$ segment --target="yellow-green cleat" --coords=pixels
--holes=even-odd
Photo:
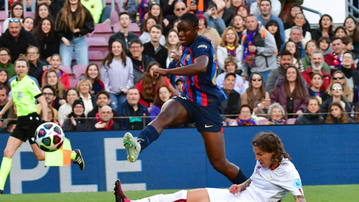
[[[135,162],[138,158],[139,154],[141,150],[141,148],[140,144],[136,141],[134,139],[131,133],[128,132],[124,135],[123,140],[123,144],[126,150],[127,154],[127,160],[130,162]]]

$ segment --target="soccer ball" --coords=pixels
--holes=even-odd
[[[46,152],[52,152],[58,150],[62,145],[65,137],[64,133],[59,125],[55,123],[51,122],[41,124],[36,130],[35,135],[35,141],[37,145],[38,145],[40,149]]]

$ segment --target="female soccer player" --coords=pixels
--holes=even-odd
[[[37,85],[27,74],[29,70],[29,63],[23,55],[20,55],[18,59],[14,62],[17,78],[11,82],[11,87],[13,96],[10,100],[0,112],[0,118],[4,115],[7,110],[15,104],[17,109],[17,114],[18,118],[16,127],[9,137],[4,153],[0,169],[0,194],[2,194],[6,180],[11,168],[12,161],[12,157],[17,149],[28,139],[35,156],[40,161],[45,160],[45,154],[35,143],[33,139],[36,130],[39,125],[41,125],[42,121],[46,122],[47,118],[47,104],[45,99]],[[74,161],[74,163],[79,164],[81,170],[83,170],[85,165],[80,150],[77,149],[72,152],[71,157]],[[40,104],[41,103],[43,119],[37,114],[37,109],[34,101],[35,97]]]
[[[168,101],[162,106],[160,114],[140,133],[136,142],[130,133],[126,133],[123,140],[127,153],[127,159],[131,162],[135,162],[140,152],[159,137],[163,130],[168,126],[176,126],[184,124],[190,121],[197,123],[197,129],[201,134],[203,138],[208,158],[213,167],[219,172],[225,175],[233,184],[239,184],[247,180],[242,171],[235,165],[229,162],[226,158],[225,152],[224,137],[222,125],[222,118],[220,114],[219,107],[220,103],[226,99],[224,92],[217,86],[215,82],[217,68],[214,62],[214,49],[210,41],[206,38],[202,36],[198,36],[198,19],[196,15],[189,13],[182,15],[178,24],[178,30],[180,42],[184,48],[182,57],[176,55],[175,59],[179,61],[181,67],[170,69],[165,69],[159,68],[154,71],[154,76],[179,75],[184,76],[184,81],[183,94]]]
[[[280,138],[273,133],[269,133],[261,132],[253,138],[252,142],[253,150],[255,154],[256,163],[252,176],[245,182],[241,184],[234,184],[228,189],[218,189],[210,188],[190,190],[191,191],[182,190],[173,194],[151,196],[151,197],[138,200],[131,200],[127,199],[121,187],[120,179],[115,182],[115,192],[116,202],[158,202],[162,201],[171,202],[179,201],[188,202],[241,202],[264,201],[280,201],[290,192],[293,194],[296,202],[306,202],[304,195],[299,174],[295,167],[290,160],[290,156],[286,152]]]

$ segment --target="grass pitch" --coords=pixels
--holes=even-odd
[[[13,202],[50,202],[95,202],[114,202],[115,200],[113,193],[109,192],[90,192],[86,193],[62,193],[40,194],[19,194],[13,195],[9,194],[1,195],[0,197],[0,201]],[[305,197],[308,202],[359,202],[359,184],[357,185],[339,185],[317,186],[304,186]],[[138,199],[146,197],[157,194],[166,194],[175,192],[178,190],[152,190],[148,191],[127,191],[126,194],[130,199]],[[294,200],[293,196],[289,193],[283,202],[293,202]]]

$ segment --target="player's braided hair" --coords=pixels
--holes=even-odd
[[[283,158],[287,158],[290,159],[290,157],[288,153],[286,153],[286,152],[280,138],[275,134],[271,132],[261,132],[255,136],[252,141],[252,145],[257,147],[261,150],[265,152],[271,153],[274,152],[272,163],[273,164],[281,162]]]

